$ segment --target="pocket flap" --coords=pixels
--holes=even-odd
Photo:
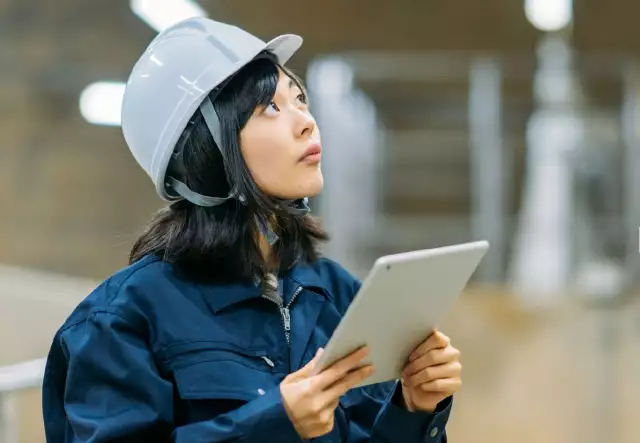
[[[274,388],[278,385],[266,358],[266,352],[259,351],[237,350],[222,349],[209,346],[186,350],[167,356],[167,362],[172,371],[180,397],[184,399],[232,399],[249,401],[262,395],[268,390]]]

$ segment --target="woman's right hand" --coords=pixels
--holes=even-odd
[[[322,353],[322,349],[318,350],[315,357],[306,366],[288,376],[279,384],[285,409],[297,432],[304,439],[310,439],[330,433],[334,425],[334,414],[339,402],[340,397],[352,388],[373,374],[374,370],[371,365],[358,368],[359,364],[369,353],[368,348],[364,347],[335,363],[317,375],[312,375],[314,367]]]

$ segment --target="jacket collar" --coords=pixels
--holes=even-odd
[[[318,292],[320,292],[326,297],[329,293],[329,287],[328,282],[324,281],[315,269],[307,263],[301,263],[296,265],[283,275],[290,278],[295,282],[304,287],[310,289],[314,289]]]
[[[232,284],[207,285],[204,289],[205,297],[206,301],[216,314],[217,313],[230,306],[253,298],[257,298],[261,296],[261,292],[259,288],[254,285],[239,283]]]
[[[206,301],[216,314],[217,313],[235,304],[251,299],[261,297],[261,291],[257,286],[249,283],[235,283],[231,284],[207,285],[204,290]],[[299,285],[327,297],[329,293],[328,286],[322,279],[313,267],[306,264],[297,264],[291,269],[283,273],[282,277],[289,278]]]

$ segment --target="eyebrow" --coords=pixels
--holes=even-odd
[[[289,78],[289,89],[295,88],[294,87],[302,90],[302,88],[298,85],[296,81],[295,81],[291,78]]]

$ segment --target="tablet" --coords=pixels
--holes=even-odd
[[[370,346],[370,355],[363,361],[362,365],[373,364],[376,370],[374,374],[356,387],[399,379],[411,352],[423,341],[451,308],[490,246],[485,240],[470,243],[379,257],[331,337],[315,369],[316,375],[333,363],[365,345]]]

